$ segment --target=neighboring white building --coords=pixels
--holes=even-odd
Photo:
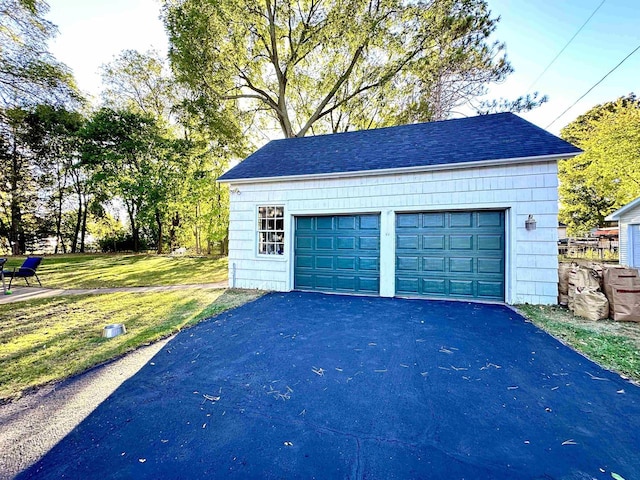
[[[640,198],[639,197],[605,218],[608,221],[618,221],[619,229],[619,264],[627,266],[640,268]]]
[[[229,282],[231,286],[281,291],[308,290],[347,294],[464,299],[517,303],[552,304],[557,302],[557,224],[558,198],[557,161],[581,153],[577,148],[511,113],[329,135],[272,141],[218,179],[230,186]]]

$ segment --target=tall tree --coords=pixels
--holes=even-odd
[[[56,242],[54,253],[67,248],[62,233],[63,214],[74,187],[78,180],[73,170],[79,162],[78,132],[84,121],[81,114],[58,107],[47,105],[38,105],[28,113],[25,119],[25,139],[28,143],[35,160],[34,167],[38,174],[38,184],[41,196],[45,197],[45,204],[53,219]],[[72,241],[71,248],[75,253],[76,242]],[[78,209],[82,211],[82,202]]]
[[[573,143],[584,150],[584,153],[572,159],[561,161],[559,167],[560,221],[566,223],[571,233],[575,234],[584,233],[590,229],[603,225],[605,217],[621,206],[640,195],[640,100],[632,93],[613,102],[597,105],[565,127],[561,133],[562,138]]]
[[[499,20],[490,14],[485,0],[420,0],[409,2],[401,0],[227,0],[165,0],[163,13],[171,44],[170,59],[178,80],[192,91],[199,105],[209,105],[214,110],[226,102],[234,102],[237,107],[265,113],[274,118],[286,137],[303,136],[313,131],[345,130],[353,126],[363,128],[400,122],[446,118],[456,106],[484,93],[487,83],[502,80],[512,70],[504,54],[504,45],[488,40]]]
[[[119,197],[125,205],[132,234],[134,251],[139,251],[141,226],[139,216],[148,203],[148,195],[153,186],[154,165],[158,157],[158,145],[162,141],[157,124],[154,118],[125,110],[115,110],[103,108],[94,113],[81,132],[83,140],[83,161],[92,171],[93,183],[102,190],[101,197],[106,198]]]
[[[102,80],[104,87],[102,94],[104,105],[110,108],[119,109],[127,109],[167,121],[170,119],[172,111],[178,102],[178,93],[172,76],[166,64],[165,60],[158,52],[153,50],[143,53],[133,50],[124,50],[110,63],[101,66]]]
[[[45,0],[0,0],[0,101],[5,107],[46,102],[65,102],[71,99],[78,100],[78,96],[73,78],[68,68],[54,58],[48,50],[47,41],[53,37],[56,32],[56,27],[44,18],[50,7]]]
[[[38,227],[38,223],[35,215],[38,205],[37,175],[35,157],[31,142],[30,133],[26,120],[31,111],[20,108],[13,108],[1,111],[2,119],[0,123],[0,154],[2,158],[0,164],[0,181],[3,185],[2,192],[2,203],[0,207],[0,224],[12,254],[19,255],[26,252],[29,242]]]

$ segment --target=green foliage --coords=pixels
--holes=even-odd
[[[178,94],[171,75],[167,70],[164,60],[157,51],[150,50],[144,54],[134,50],[123,50],[114,61],[101,67],[103,84],[105,88],[102,93],[104,106],[114,109],[128,110],[148,116],[152,116],[161,121],[169,119],[172,111],[178,102]]]
[[[392,0],[365,1],[271,0],[260,2],[249,0],[165,0],[163,13],[171,44],[170,59],[178,81],[192,92],[191,108],[207,112],[208,117],[215,120],[227,109],[240,109],[277,122],[286,137],[384,125],[402,122],[446,118],[456,106],[485,93],[486,83],[503,80],[511,70],[500,43],[489,40],[498,20],[491,17],[485,0],[446,0],[437,2]]]
[[[177,86],[158,53],[151,51],[144,54],[133,51],[123,51],[115,61],[103,67],[103,80],[106,85],[104,101],[120,110],[154,119],[163,139],[156,151],[155,169],[144,192],[146,199],[136,217],[141,229],[154,237],[158,253],[181,246],[192,247],[198,253],[205,251],[210,252],[215,243],[225,244],[227,226],[228,194],[214,181],[226,169],[230,156],[244,156],[243,138],[239,133],[235,120],[224,111],[214,111],[209,108],[200,108],[198,102],[186,101],[183,90]]]
[[[4,107],[23,105],[45,102],[54,102],[59,103],[80,100],[72,75],[66,66],[55,59],[47,49],[47,41],[53,37],[57,28],[43,17],[50,8],[44,0],[0,0],[0,103]]]
[[[561,161],[559,165],[559,174],[560,184],[559,191],[561,204],[559,219],[568,226],[568,231],[572,234],[580,234],[602,225],[606,216],[640,195],[640,113],[640,101],[633,94],[615,101],[596,106],[563,129],[561,133],[562,138],[573,143],[584,150],[584,153],[572,159]]]

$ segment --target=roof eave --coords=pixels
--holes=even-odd
[[[636,199],[625,205],[616,211],[605,217],[605,221],[619,221],[621,215],[634,208],[640,205],[640,197],[636,198]]]
[[[469,168],[487,167],[492,166],[531,163],[538,163],[572,158],[582,153],[582,151],[569,153],[500,159],[432,165],[383,169],[371,170],[364,170],[348,172],[338,172],[268,177],[239,178],[233,179],[218,179],[218,183],[263,183],[289,181],[316,180],[321,179],[362,177],[409,173],[415,173],[444,170],[455,170]]]

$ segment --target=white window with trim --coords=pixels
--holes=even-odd
[[[258,206],[258,255],[283,255],[285,246],[284,243],[284,206]]]

